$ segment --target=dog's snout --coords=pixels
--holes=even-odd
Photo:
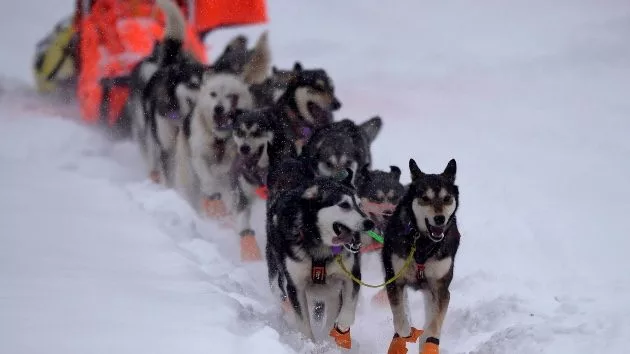
[[[251,147],[247,145],[242,145],[240,148],[240,150],[241,154],[246,155],[248,155],[251,151]]]
[[[445,216],[441,215],[435,215],[433,219],[435,224],[438,226],[440,226],[444,224],[446,220]]]
[[[221,105],[217,105],[216,107],[215,105],[214,111],[216,115],[222,115],[225,111],[224,107]]]
[[[372,230],[375,226],[375,224],[372,220],[368,219],[367,219],[363,221],[363,225],[364,231]]]
[[[333,97],[333,101],[331,105],[332,110],[337,110],[341,108],[341,102],[335,97]]]

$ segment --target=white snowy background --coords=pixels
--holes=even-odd
[[[442,353],[630,353],[630,235],[626,221],[630,207],[630,4],[627,0],[397,1],[356,0],[334,1],[268,0],[270,25],[218,31],[207,38],[213,58],[233,35],[245,31],[252,40],[268,26],[276,66],[287,69],[298,59],[307,67],[324,67],[334,79],[343,107],[337,118],[349,117],[360,123],[376,113],[384,117],[384,129],[372,147],[376,168],[386,169],[394,163],[402,168],[405,183],[409,180],[408,161],[412,156],[426,172],[441,172],[450,158],[457,158],[461,201],[459,216],[462,239],[442,341]],[[200,218],[174,193],[149,183],[136,147],[130,142],[111,142],[99,132],[61,114],[50,114],[46,102],[33,95],[31,67],[34,45],[75,3],[70,0],[25,0],[0,4],[0,354],[125,353],[337,353],[302,341],[280,318],[281,309],[269,292],[264,264],[242,264],[238,259],[238,240],[232,232]],[[385,353],[393,332],[390,309],[373,307],[369,301],[375,290],[364,288],[352,334],[360,353]],[[376,255],[364,261],[365,280],[372,282],[383,280]],[[413,294],[411,304],[415,326],[423,325],[422,298]],[[264,245],[262,203],[257,206],[255,225]]]

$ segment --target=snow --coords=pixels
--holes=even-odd
[[[306,66],[323,66],[334,79],[343,107],[338,117],[350,117],[359,122],[379,113],[386,122],[372,149],[376,168],[400,165],[408,182],[408,158],[413,157],[424,171],[441,171],[452,156],[457,159],[462,204],[458,215],[463,236],[457,259],[450,306],[442,337],[442,353],[572,353],[583,350],[625,354],[630,343],[630,278],[626,253],[630,246],[623,220],[629,207],[630,145],[625,137],[630,131],[630,65],[630,2],[618,0],[497,1],[493,0],[440,2],[353,0],[331,3],[282,0],[269,0],[270,33],[275,65],[285,69],[298,59]],[[229,230],[199,218],[175,193],[149,183],[136,147],[128,142],[111,142],[100,133],[69,118],[23,108],[34,99],[26,93],[32,84],[30,64],[35,43],[59,18],[69,12],[73,2],[56,0],[44,3],[30,0],[13,4],[2,20],[0,63],[0,327],[0,353],[234,353],[254,350],[258,353],[334,353],[338,350],[306,344],[280,318],[280,308],[269,292],[264,264],[240,264],[236,236]],[[369,305],[375,290],[364,287],[352,333],[361,353],[385,353],[393,331],[390,311]],[[265,26],[218,31],[207,38],[213,49],[221,48],[233,34],[244,31],[253,41]],[[382,282],[377,256],[370,255],[364,263],[365,281]],[[423,325],[422,298],[413,294],[410,305],[415,326]],[[263,244],[263,205],[257,205],[254,225]]]

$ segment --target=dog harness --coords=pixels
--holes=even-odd
[[[405,235],[414,237],[414,244],[422,235],[434,242],[423,248],[416,248],[413,256],[415,261],[416,274],[416,278],[419,283],[425,280],[425,264],[427,260],[435,255],[439,249],[442,242],[449,234],[457,237],[461,236],[456,226],[454,228],[450,227],[454,224],[455,217],[453,215],[445,225],[443,232],[444,236],[441,240],[435,241],[426,235],[424,235],[413,226],[411,221],[408,223],[405,229]]]

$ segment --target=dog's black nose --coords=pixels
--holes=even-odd
[[[216,106],[215,105],[214,111],[216,115],[222,115],[225,111],[224,107],[220,105]]]
[[[246,155],[250,153],[251,151],[251,147],[247,145],[242,145],[240,148],[240,150],[241,154]]]
[[[446,220],[445,216],[441,215],[437,215],[433,217],[434,221],[434,224],[435,222],[436,226],[439,226],[444,224]]]
[[[365,231],[371,230],[375,227],[375,223],[371,220],[367,219],[363,221],[363,227]]]
[[[331,105],[332,110],[337,110],[341,108],[341,103],[335,96]]]

